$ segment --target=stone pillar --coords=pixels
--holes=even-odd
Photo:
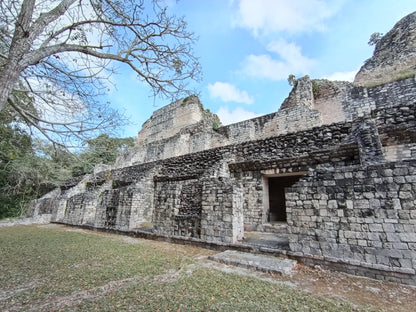
[[[367,165],[376,164],[384,161],[382,146],[379,135],[377,127],[375,120],[369,118],[363,117],[355,120],[353,127],[353,133],[354,137],[358,144],[359,148],[360,156],[360,160],[362,165]]]
[[[233,243],[242,238],[244,229],[243,222],[243,191],[234,181],[228,178],[221,177],[217,178],[211,178],[203,180],[202,199],[201,232],[201,240],[216,242]]]

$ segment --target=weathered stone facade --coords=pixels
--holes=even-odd
[[[377,44],[372,58],[368,59],[355,78],[354,83],[360,86],[373,86],[382,84],[407,77],[412,76],[416,68],[416,14],[413,13],[403,18],[385,35],[381,39]]]
[[[54,222],[104,229],[121,230],[167,237],[181,238],[187,241],[237,245],[242,243],[247,231],[263,231],[275,224],[287,224],[288,246],[284,253],[308,264],[319,264],[358,274],[416,285],[416,82],[414,76],[393,81],[368,88],[345,82],[333,82],[325,80],[310,80],[307,76],[299,79],[288,98],[277,112],[220,128],[216,117],[204,110],[196,96],[181,100],[159,110],[144,125],[135,147],[119,156],[114,166],[68,182],[53,193],[31,203],[28,215],[51,213]]]

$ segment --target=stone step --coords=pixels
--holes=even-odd
[[[244,238],[241,242],[245,244],[270,248],[274,249],[285,250],[289,250],[289,241],[287,235],[275,233],[265,232],[257,232],[252,231],[252,232],[244,232]]]
[[[290,274],[297,263],[295,260],[267,255],[249,253],[232,250],[228,250],[209,257],[209,259],[218,262],[242,267],[252,269],[258,270],[264,272],[278,274]]]
[[[287,223],[269,223],[261,225],[264,232],[272,233],[287,234]]]

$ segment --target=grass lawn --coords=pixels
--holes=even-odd
[[[345,301],[328,299],[311,295],[287,286],[282,283],[274,283],[248,276],[226,273],[199,264],[198,258],[214,253],[201,248],[168,244],[164,243],[55,226],[15,226],[0,228],[0,311],[240,311],[376,311],[352,305]]]

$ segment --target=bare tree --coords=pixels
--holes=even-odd
[[[188,80],[199,78],[200,68],[197,58],[192,55],[192,45],[195,40],[194,35],[186,30],[186,24],[183,19],[170,16],[158,1],[129,0],[0,0],[0,110],[4,109],[6,104],[14,110],[18,117],[32,127],[38,129],[44,136],[53,141],[76,137],[83,140],[87,133],[116,126],[122,121],[120,115],[103,102],[101,97],[107,90],[109,78],[114,72],[114,65],[124,63],[135,72],[140,80],[149,85],[154,95],[172,98],[188,94]]]

